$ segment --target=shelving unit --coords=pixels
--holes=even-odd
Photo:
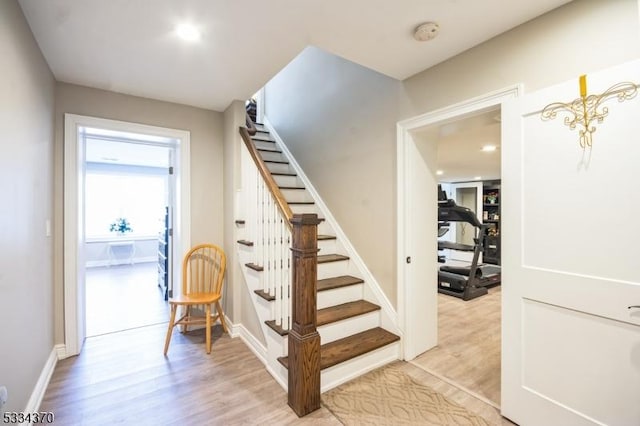
[[[164,225],[158,236],[158,285],[164,296],[164,300],[168,300],[170,296],[169,281],[169,260],[168,262],[169,256],[169,227],[168,207],[165,207]]]
[[[483,183],[483,210],[482,219],[483,223],[489,225],[489,229],[485,238],[485,249],[483,255],[483,262],[493,264],[500,265],[501,261],[501,246],[500,225],[501,211],[500,206],[501,194],[500,181],[488,181]]]

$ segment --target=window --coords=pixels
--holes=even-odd
[[[160,169],[153,174],[141,172],[139,167],[131,167],[121,166],[112,168],[108,166],[101,170],[92,170],[91,164],[87,164],[87,170],[85,182],[85,227],[86,239],[112,238],[116,235],[109,230],[111,224],[118,218],[122,217],[128,220],[132,229],[128,236],[135,237],[156,236],[163,226],[164,210],[167,203],[167,184],[166,169]]]

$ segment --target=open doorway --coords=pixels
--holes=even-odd
[[[500,106],[444,124],[434,124],[419,131],[437,144],[437,176],[440,193],[438,204],[438,256],[439,268],[437,280],[438,292],[438,345],[417,357],[412,361],[421,368],[495,407],[500,406],[501,357],[501,276],[500,259],[493,256],[489,246],[499,246],[499,201],[501,169],[500,150],[501,143]]]
[[[440,327],[446,322],[438,314],[442,296],[438,291],[438,273],[439,269],[437,244],[438,204],[438,183],[443,175],[437,173],[440,169],[438,159],[438,133],[445,127],[457,122],[483,114],[491,114],[502,107],[503,103],[518,96],[521,91],[520,86],[513,86],[439,110],[421,115],[398,123],[398,314],[403,330],[403,356],[405,360],[412,360],[429,350],[445,343]],[[498,370],[488,375],[499,386],[501,379],[498,360]],[[499,404],[500,395],[483,399],[495,406]],[[473,363],[474,354],[457,354],[454,359],[466,358]],[[470,303],[457,298],[444,299],[456,305]],[[477,344],[479,336],[472,333],[461,339],[470,339]],[[477,180],[475,174],[463,180],[470,182],[482,181],[482,176]],[[441,379],[456,383],[443,374],[437,374]],[[491,309],[500,315],[501,307]],[[482,202],[484,196],[480,194],[476,200]],[[463,365],[459,362],[451,371]],[[469,390],[466,386],[455,383],[460,387]],[[456,326],[452,324],[450,330],[455,330]],[[483,368],[478,362],[475,367]],[[501,301],[501,294],[495,298]],[[498,317],[498,331],[501,324]]]
[[[169,321],[167,299],[172,290],[170,236],[173,202],[172,159],[176,157],[177,142],[173,140],[161,140],[154,136],[84,127],[81,135],[85,146],[84,183],[84,216],[86,336],[90,337]]]
[[[86,135],[90,133],[103,139],[129,139],[136,134],[134,147],[163,146],[173,153],[170,167],[174,170],[168,177],[170,187],[175,189],[168,194],[173,194],[168,203],[168,217],[166,223],[166,235],[171,234],[171,241],[165,249],[171,261],[167,263],[166,282],[175,287],[180,285],[180,264],[182,255],[190,245],[190,133],[186,131],[71,114],[65,114],[64,143],[64,249],[63,257],[64,269],[64,313],[65,343],[60,358],[80,354],[86,335],[86,268],[88,255],[85,221],[86,193],[84,189],[88,164],[85,160],[87,155]],[[128,240],[121,244],[116,241],[111,250],[107,247],[108,265],[114,267],[129,263],[135,264],[135,253],[138,243]],[[115,222],[117,228],[121,218],[112,211],[108,219],[108,226]],[[157,235],[155,241],[154,258],[158,259],[159,241]],[[141,220],[139,230],[145,229],[145,220]],[[159,276],[156,265],[156,281]]]

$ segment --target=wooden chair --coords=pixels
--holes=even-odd
[[[206,351],[208,355],[211,351],[211,326],[219,318],[224,332],[227,332],[223,311],[220,302],[222,295],[224,277],[226,265],[226,257],[224,251],[218,246],[211,244],[202,244],[194,247],[185,255],[182,266],[182,284],[181,293],[169,300],[171,312],[164,350],[166,357],[171,340],[173,328],[177,325],[182,325],[182,332],[187,332],[190,324],[206,324]],[[206,315],[192,315],[192,307],[204,307]],[[176,321],[176,314],[178,306],[184,307],[183,316]],[[216,314],[212,316],[211,309],[211,304],[215,304]]]

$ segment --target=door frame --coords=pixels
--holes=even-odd
[[[432,241],[435,249],[437,238],[437,226],[433,225],[433,238],[411,238],[412,225],[409,212],[416,206],[437,206],[437,193],[436,189],[428,193],[414,190],[409,171],[416,163],[415,158],[410,155],[416,151],[418,145],[412,133],[428,126],[441,124],[489,109],[501,106],[506,101],[523,95],[523,84],[516,84],[450,106],[397,122],[397,284],[398,318],[402,336],[402,359],[410,360],[437,345],[437,289],[435,277],[415,276],[409,263],[404,262],[420,250],[420,246],[424,246],[424,241]],[[425,164],[419,165],[435,177],[436,169],[432,170]],[[433,255],[433,270],[437,270],[437,257]],[[425,282],[433,282],[433,286],[424,285]],[[420,324],[420,327],[412,327],[411,324]]]
[[[64,131],[64,168],[63,253],[64,325],[65,357],[80,354],[85,334],[85,323],[84,312],[85,304],[83,287],[84,283],[84,208],[83,191],[85,154],[82,140],[78,136],[80,127],[91,127],[110,130],[166,137],[177,140],[177,157],[175,175],[176,183],[173,246],[173,285],[180,285],[180,266],[182,255],[190,245],[190,132],[186,131],[115,120],[66,113]]]

